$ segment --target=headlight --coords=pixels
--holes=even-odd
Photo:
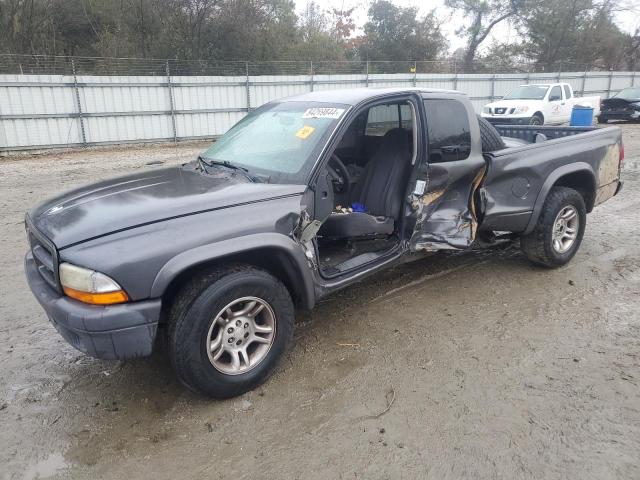
[[[85,303],[97,305],[105,305],[121,303],[128,301],[129,297],[119,284],[104,274],[88,269],[80,267],[67,263],[62,263],[59,267],[60,282],[66,295],[70,297]]]
[[[515,114],[524,113],[528,111],[529,109],[529,107],[525,105],[520,106],[516,107],[514,112]]]
[[[489,114],[490,114],[490,108],[488,107],[483,107],[482,113]]]

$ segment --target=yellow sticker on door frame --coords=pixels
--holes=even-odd
[[[295,135],[298,138],[303,139],[307,139],[315,130],[315,128],[310,126],[305,125],[299,129]]]

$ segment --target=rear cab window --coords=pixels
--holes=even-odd
[[[403,128],[407,130],[412,130],[412,114],[410,106],[406,103],[395,103],[391,104],[378,105],[371,107],[368,111],[365,132],[365,136],[371,136],[382,137],[390,130],[397,128]]]
[[[469,157],[471,150],[471,134],[468,114],[465,106],[459,101],[452,99],[424,99],[426,114],[428,149],[428,163],[437,163],[464,160]]]
[[[557,101],[562,100],[562,91],[560,85],[555,85],[557,86],[552,87],[548,97],[549,101]]]
[[[563,85],[564,92],[565,96],[565,99],[571,99],[572,97],[571,90],[569,86],[570,85]]]

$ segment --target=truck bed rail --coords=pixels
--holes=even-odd
[[[540,133],[545,135],[549,140],[571,136],[581,133],[593,131],[597,127],[568,127],[546,126],[536,126],[496,125],[495,127],[501,136],[506,137],[517,138],[531,143],[535,141],[536,134]]]

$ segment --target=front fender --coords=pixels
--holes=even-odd
[[[312,272],[301,246],[288,236],[276,233],[260,233],[207,244],[182,252],[172,258],[160,269],[153,282],[151,290],[151,298],[160,297],[175,278],[188,269],[197,265],[256,250],[269,250],[281,252],[290,263],[285,269],[292,278],[305,308],[313,308],[315,301],[314,285]]]
[[[542,186],[537,196],[531,216],[526,228],[523,233],[527,234],[532,232],[542,211],[543,206],[549,192],[559,179],[566,175],[580,172],[581,173],[587,173],[591,176],[593,183],[597,188],[596,176],[590,164],[583,162],[577,162],[565,165],[564,165],[551,172]]]

